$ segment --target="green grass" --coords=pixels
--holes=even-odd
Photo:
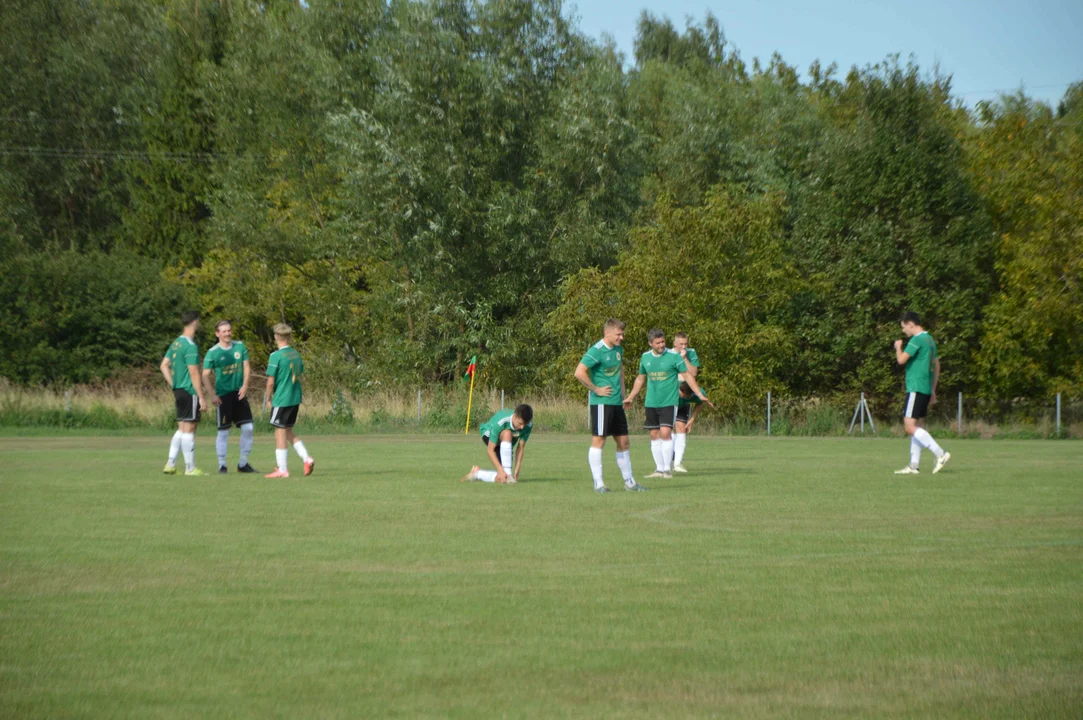
[[[0,717],[685,717],[848,716],[1079,717],[1083,692],[1083,450],[1072,442],[955,440],[947,443],[955,458],[943,474],[901,478],[891,474],[908,459],[905,440],[692,437],[686,463],[693,473],[653,484],[651,493],[591,493],[584,436],[537,435],[529,445],[521,485],[508,487],[456,482],[483,453],[476,436],[313,436],[306,441],[318,464],[314,477],[275,481],[243,476],[189,478],[160,475],[168,437],[0,437]],[[638,476],[650,471],[646,438],[634,437],[633,460]],[[271,470],[270,440],[260,437],[252,464]],[[197,452],[205,469],[213,470],[213,443],[201,437]],[[611,447],[606,450],[607,482],[620,488]]]

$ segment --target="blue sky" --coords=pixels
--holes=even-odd
[[[824,0],[817,2],[770,0],[568,0],[583,32],[596,38],[608,32],[632,64],[636,22],[642,9],[669,18],[682,30],[689,15],[701,21],[709,10],[720,21],[727,38],[749,65],[755,56],[766,62],[775,50],[804,74],[812,60],[819,59],[825,66],[834,60],[843,76],[852,65],[862,66],[880,61],[892,53],[900,53],[904,61],[912,54],[923,70],[931,70],[935,63],[953,78],[953,93],[968,105],[1023,87],[1031,96],[1056,105],[1070,83],[1083,80],[1083,0],[1032,0],[1028,2],[993,0],[917,0],[890,2],[879,0]]]

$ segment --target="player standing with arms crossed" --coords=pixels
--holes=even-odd
[[[172,438],[167,462],[163,470],[164,474],[176,474],[176,459],[178,452],[183,452],[187,476],[201,476],[206,474],[195,466],[194,454],[195,438],[194,434],[198,426],[201,411],[207,409],[199,374],[199,353],[194,338],[199,326],[199,312],[187,310],[182,316],[183,332],[170,346],[160,364],[160,371],[174,393],[178,429]]]
[[[258,472],[248,464],[248,460],[253,444],[253,418],[247,395],[250,373],[250,363],[247,348],[243,342],[233,340],[231,323],[228,319],[216,323],[215,332],[219,342],[210,348],[204,358],[202,379],[205,387],[211,388],[211,403],[216,406],[217,431],[216,446],[220,475],[228,472],[226,463],[229,431],[233,424],[241,429],[240,454],[237,469],[241,474]]]
[[[590,425],[592,437],[588,460],[596,493],[610,492],[603,482],[602,453],[607,436],[613,436],[616,446],[616,462],[624,480],[625,489],[629,491],[647,491],[633,478],[630,455],[627,417],[622,403],[625,387],[623,369],[623,342],[625,322],[612,318],[605,322],[603,338],[588,349],[577,366],[574,375],[577,381],[589,390]]]
[[[277,470],[264,476],[268,478],[288,478],[288,448],[290,443],[304,462],[304,476],[312,475],[315,460],[309,455],[303,441],[293,432],[302,398],[302,379],[304,367],[300,354],[289,345],[292,339],[292,328],[283,322],[274,326],[274,336],[278,350],[272,353],[268,361],[265,397],[265,408],[273,402],[270,423],[275,429]]]
[[[670,465],[673,453],[672,430],[675,423],[679,398],[679,373],[685,373],[686,381],[696,396],[709,405],[714,407],[702,392],[681,356],[675,351],[666,348],[664,331],[652,328],[648,333],[649,351],[642,353],[637,377],[631,392],[624,400],[624,406],[630,407],[633,400],[646,383],[647,387],[645,402],[645,427],[649,432],[651,439],[651,448],[656,464],[656,471],[647,477],[671,478]]]
[[[921,421],[926,417],[928,407],[936,402],[936,392],[940,371],[940,364],[935,341],[921,326],[920,316],[913,312],[905,312],[900,321],[902,332],[911,339],[903,350],[903,340],[896,340],[894,346],[897,363],[906,367],[906,399],[903,413],[905,430],[911,437],[911,457],[909,465],[895,472],[895,474],[920,474],[918,469],[922,447],[929,450],[938,458],[932,474],[938,473],[951,458],[950,453],[945,452],[921,425]]]

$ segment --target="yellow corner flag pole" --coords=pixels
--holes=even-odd
[[[466,419],[466,425],[464,430],[464,434],[469,434],[470,421],[472,406],[472,396],[474,385],[474,380],[476,373],[476,355],[472,357],[472,358],[467,371],[470,376],[470,386],[468,402],[468,407]]]

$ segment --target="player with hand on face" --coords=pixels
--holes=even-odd
[[[672,430],[676,421],[679,398],[679,373],[685,373],[685,381],[697,397],[710,406],[714,407],[702,392],[681,356],[676,352],[666,348],[664,331],[652,328],[648,333],[649,350],[641,355],[638,375],[631,392],[624,400],[624,405],[629,408],[633,400],[646,384],[645,409],[646,413],[645,428],[649,431],[652,451],[656,464],[656,471],[647,477],[672,478],[670,470],[673,453]]]
[[[936,392],[940,371],[940,362],[935,341],[923,328],[919,316],[913,312],[907,312],[901,317],[900,324],[902,331],[909,339],[904,349],[902,340],[895,340],[894,347],[897,364],[906,367],[906,397],[903,416],[905,431],[911,436],[909,465],[895,472],[895,474],[919,474],[920,455],[923,448],[930,450],[938,458],[932,474],[939,473],[951,458],[950,453],[945,452],[920,424],[926,416],[928,407],[936,403]]]
[[[527,404],[520,404],[513,410],[503,410],[495,414],[480,427],[481,438],[486,448],[489,459],[495,470],[482,470],[475,465],[461,480],[503,484],[516,484],[520,473],[526,444],[531,434],[533,414],[532,407]],[[514,470],[512,466],[514,453]]]

